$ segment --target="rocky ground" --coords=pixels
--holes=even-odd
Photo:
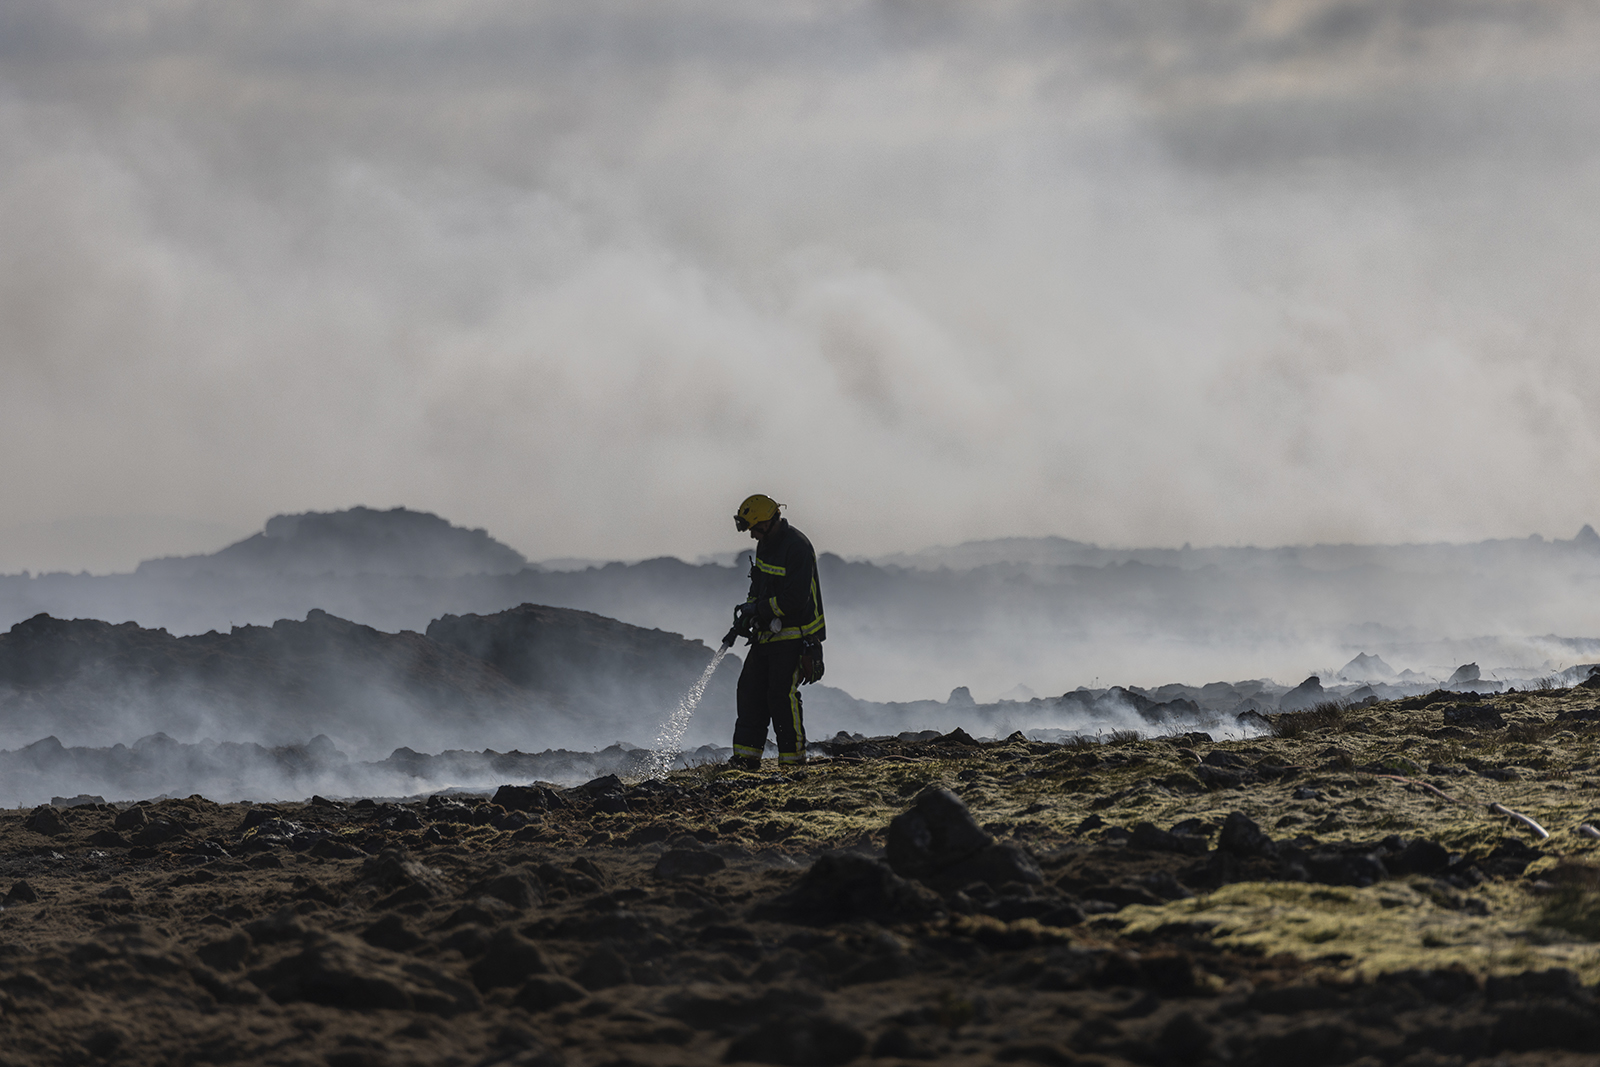
[[[1592,689],[1488,696],[1440,693],[1356,709],[1328,707],[1273,719],[1271,736],[1216,743],[1200,733],[1060,746],[1015,738],[980,744],[964,734],[830,743],[827,757],[791,776],[704,768],[634,785],[609,777],[572,789],[516,784],[482,797],[224,806],[200,798],[0,813],[0,1064],[478,1064],[904,1063],[1437,1065],[1593,1063],[1600,1046],[1594,984],[1600,979],[1600,843],[1583,828],[1600,813],[1600,702]]]

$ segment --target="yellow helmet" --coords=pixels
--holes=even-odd
[[[777,515],[781,505],[768,496],[761,494],[756,494],[746,498],[736,511],[735,519],[736,527],[741,532],[758,523],[771,519]]]

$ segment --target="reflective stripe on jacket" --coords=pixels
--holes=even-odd
[[[747,602],[763,604],[767,615],[780,621],[783,627],[776,633],[765,627],[756,632],[759,643],[806,638],[826,639],[825,622],[814,550],[808,538],[785,519],[779,517],[777,529],[757,545],[750,576],[751,580]]]

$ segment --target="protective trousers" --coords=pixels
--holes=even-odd
[[[804,730],[798,672],[802,641],[785,639],[751,646],[737,685],[737,717],[733,739],[735,755],[760,758],[765,748],[768,723],[773,725],[781,765],[804,762],[806,739]]]

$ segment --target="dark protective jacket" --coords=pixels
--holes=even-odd
[[[757,643],[811,638],[820,641],[826,638],[825,622],[815,552],[808,538],[785,519],[779,517],[777,530],[757,544],[750,575],[750,587],[747,602],[757,604],[760,623],[756,635]],[[776,617],[782,628],[773,633],[769,622]]]

